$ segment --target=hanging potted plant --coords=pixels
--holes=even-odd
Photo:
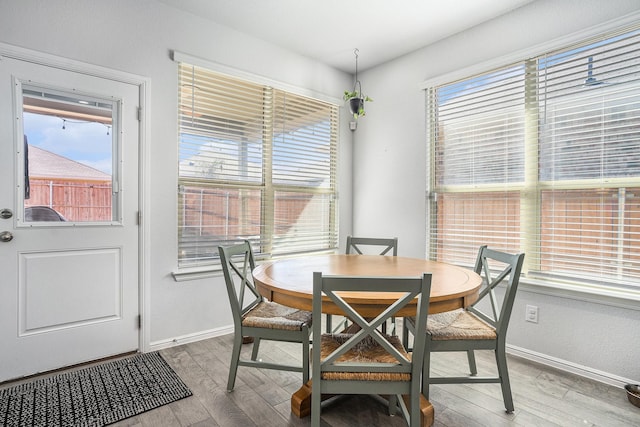
[[[360,116],[365,116],[365,112],[364,103],[373,101],[371,98],[362,94],[361,84],[358,78],[358,52],[360,51],[356,48],[354,52],[356,58],[355,79],[354,87],[352,91],[345,90],[343,95],[343,99],[349,103],[350,111],[356,121]]]
[[[365,116],[364,101],[370,102],[373,101],[370,97],[360,95],[360,92],[355,90],[351,91],[344,90],[344,101],[348,101],[350,110],[354,117],[355,120],[362,116]]]

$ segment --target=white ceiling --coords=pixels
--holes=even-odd
[[[349,73],[355,72],[354,48],[358,48],[358,70],[362,71],[408,53],[508,12],[534,0],[198,0],[159,0],[164,3],[317,60]]]

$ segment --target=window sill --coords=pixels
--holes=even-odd
[[[602,304],[622,308],[636,310],[640,310],[640,289],[623,289],[596,285],[576,284],[522,277],[520,281],[519,289],[526,292],[535,293],[593,303],[598,304]]]
[[[171,273],[175,281],[178,282],[188,281],[220,276],[222,272],[222,267],[219,263],[215,265],[211,265],[200,267],[195,267],[181,268]]]

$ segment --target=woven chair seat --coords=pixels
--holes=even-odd
[[[378,342],[371,338],[367,337],[337,359],[338,362],[371,363],[398,363],[397,359],[388,353]],[[326,380],[350,380],[373,381],[411,381],[411,375],[407,373],[363,372],[322,372],[322,378]],[[350,338],[351,334],[323,334],[321,340],[321,359],[323,360]],[[410,360],[410,357],[404,348],[398,336],[385,336],[391,345]]]
[[[465,339],[474,340],[491,340],[497,338],[496,332],[494,328],[476,316],[466,310],[460,309],[431,315],[427,317],[427,331],[431,336],[433,340]]]
[[[254,308],[245,315],[242,320],[242,325],[246,327],[256,327],[283,330],[302,330],[304,325],[310,326],[312,322],[312,314],[311,312],[288,307],[269,301],[262,301]]]

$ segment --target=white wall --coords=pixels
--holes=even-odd
[[[360,76],[364,91],[375,100],[367,105],[367,116],[361,119],[353,141],[354,159],[353,183],[354,205],[353,230],[356,235],[386,235],[399,237],[399,255],[422,257],[426,254],[425,188],[426,164],[424,93],[419,88],[424,81],[543,44],[640,10],[640,0],[538,0],[532,3],[484,24],[441,41],[383,65],[364,72]],[[637,301],[598,298],[572,293],[559,297],[556,291],[522,286],[516,301],[508,339],[513,352],[613,383],[640,379],[640,365],[637,361],[637,353],[640,348],[640,309]],[[524,323],[524,308],[526,304],[539,306],[539,324]]]
[[[172,339],[193,339],[231,325],[222,277],[176,283],[170,273],[176,269],[176,206],[177,160],[176,137],[177,70],[169,55],[172,49],[338,98],[353,78],[324,65],[196,17],[179,12],[153,0],[0,0],[0,42],[145,76],[151,79],[151,133],[148,139],[151,169],[145,190],[150,192],[151,205],[144,220],[150,222],[150,259],[149,296],[150,343],[158,347],[170,343]],[[352,197],[354,234],[400,237],[399,255],[423,257],[425,253],[425,171],[424,98],[419,86],[424,80],[536,45],[640,9],[640,0],[540,0],[516,11],[361,74],[363,90],[376,100],[367,105],[367,116],[360,120],[352,146],[348,114],[342,113],[340,180],[340,202],[341,248],[352,225]],[[640,366],[637,362],[640,315],[637,304],[619,308],[620,301],[585,301],[571,294],[566,297],[524,290],[518,296],[509,337],[510,344],[532,357],[603,378],[640,380]],[[525,303],[540,306],[540,322],[536,325],[523,322]]]
[[[222,276],[176,283],[171,274],[176,268],[177,240],[177,66],[170,58],[170,51],[175,50],[296,87],[306,88],[339,100],[344,89],[352,83],[352,77],[345,73],[189,14],[182,13],[154,0],[0,0],[0,42],[139,75],[150,78],[150,134],[147,141],[150,158],[150,174],[145,190],[150,193],[150,207],[143,220],[149,222],[150,275],[148,279],[149,312],[145,314],[148,321],[151,348],[164,345],[175,339],[193,339],[232,325],[227,296]],[[351,133],[345,124],[340,136],[341,213],[339,218],[344,237],[351,225]],[[342,122],[348,123],[348,114],[343,111]]]

